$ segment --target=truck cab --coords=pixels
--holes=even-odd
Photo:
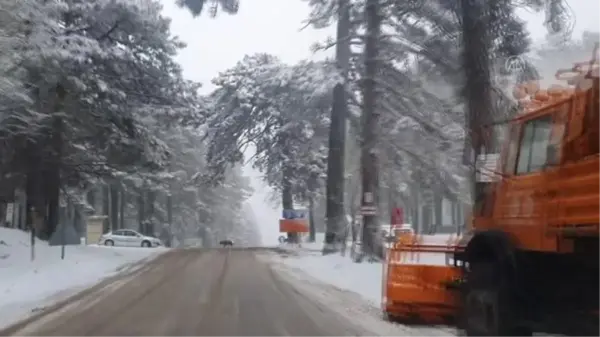
[[[488,230],[499,229],[511,236],[518,248],[543,252],[567,252],[572,250],[575,237],[598,236],[599,202],[598,108],[597,80],[596,89],[571,94],[566,97],[558,96],[556,100],[539,109],[518,117],[510,122],[509,142],[502,156],[499,181],[487,183],[476,211],[473,227],[477,230]]]
[[[463,324],[468,335],[523,335],[540,332],[582,335],[598,335],[598,287],[600,194],[598,62],[596,56],[592,62],[581,63],[557,73],[557,78],[563,78],[569,73],[568,87],[553,87],[547,90],[529,90],[529,100],[523,106],[522,113],[509,122],[509,134],[497,171],[498,180],[479,184],[469,240],[461,257],[466,267],[463,297]]]

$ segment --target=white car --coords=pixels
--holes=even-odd
[[[143,235],[133,230],[127,229],[120,229],[115,231],[107,233],[101,236],[99,242],[100,245],[112,246],[133,247],[156,247],[162,245],[161,241],[157,238]]]

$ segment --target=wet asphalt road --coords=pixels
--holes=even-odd
[[[333,311],[309,300],[255,255],[258,251],[238,249],[224,249],[204,250],[173,250],[153,260],[132,276],[119,279],[99,290],[93,292],[65,308],[37,321],[18,331],[17,335],[106,336],[159,335],[175,336],[214,335],[221,336],[309,336],[372,335],[356,325],[346,320]]]

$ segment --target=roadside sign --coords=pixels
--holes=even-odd
[[[285,233],[309,233],[309,224],[307,219],[279,219],[280,232]]]
[[[403,224],[404,222],[404,215],[403,208],[397,207],[393,209],[391,217],[391,222],[390,222],[392,226],[398,226]]]
[[[375,206],[370,205],[366,205],[361,207],[361,213],[364,217],[364,215],[368,215],[372,216],[377,214],[377,207]]]
[[[282,217],[279,221],[280,232],[289,233],[309,233],[309,221],[308,223],[309,211],[306,209],[282,209]]]
[[[495,171],[497,168],[500,158],[499,154],[493,153],[495,154],[480,154],[477,159],[476,166],[477,170],[476,175],[476,182],[493,182],[499,179],[499,175]]]
[[[308,217],[308,210],[306,209],[283,209],[282,214],[282,218],[291,220],[292,219],[307,219]]]

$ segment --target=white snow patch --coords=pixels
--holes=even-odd
[[[65,246],[65,259],[61,261],[61,246],[49,246],[46,241],[36,240],[35,247],[35,261],[30,261],[30,234],[19,230],[0,227],[0,296],[2,300],[0,304],[0,328],[7,326],[35,311],[59,301],[95,284],[101,280],[117,273],[128,266],[145,259],[153,258],[166,251],[165,248],[146,249],[138,248],[123,248],[95,246]]]
[[[294,269],[299,270],[317,279],[322,282],[332,285],[338,288],[354,292],[360,295],[373,306],[379,307],[381,302],[382,276],[382,263],[354,263],[348,256],[344,257],[337,254],[323,256],[319,255],[301,255],[297,257],[292,256],[281,259],[282,263]]]

